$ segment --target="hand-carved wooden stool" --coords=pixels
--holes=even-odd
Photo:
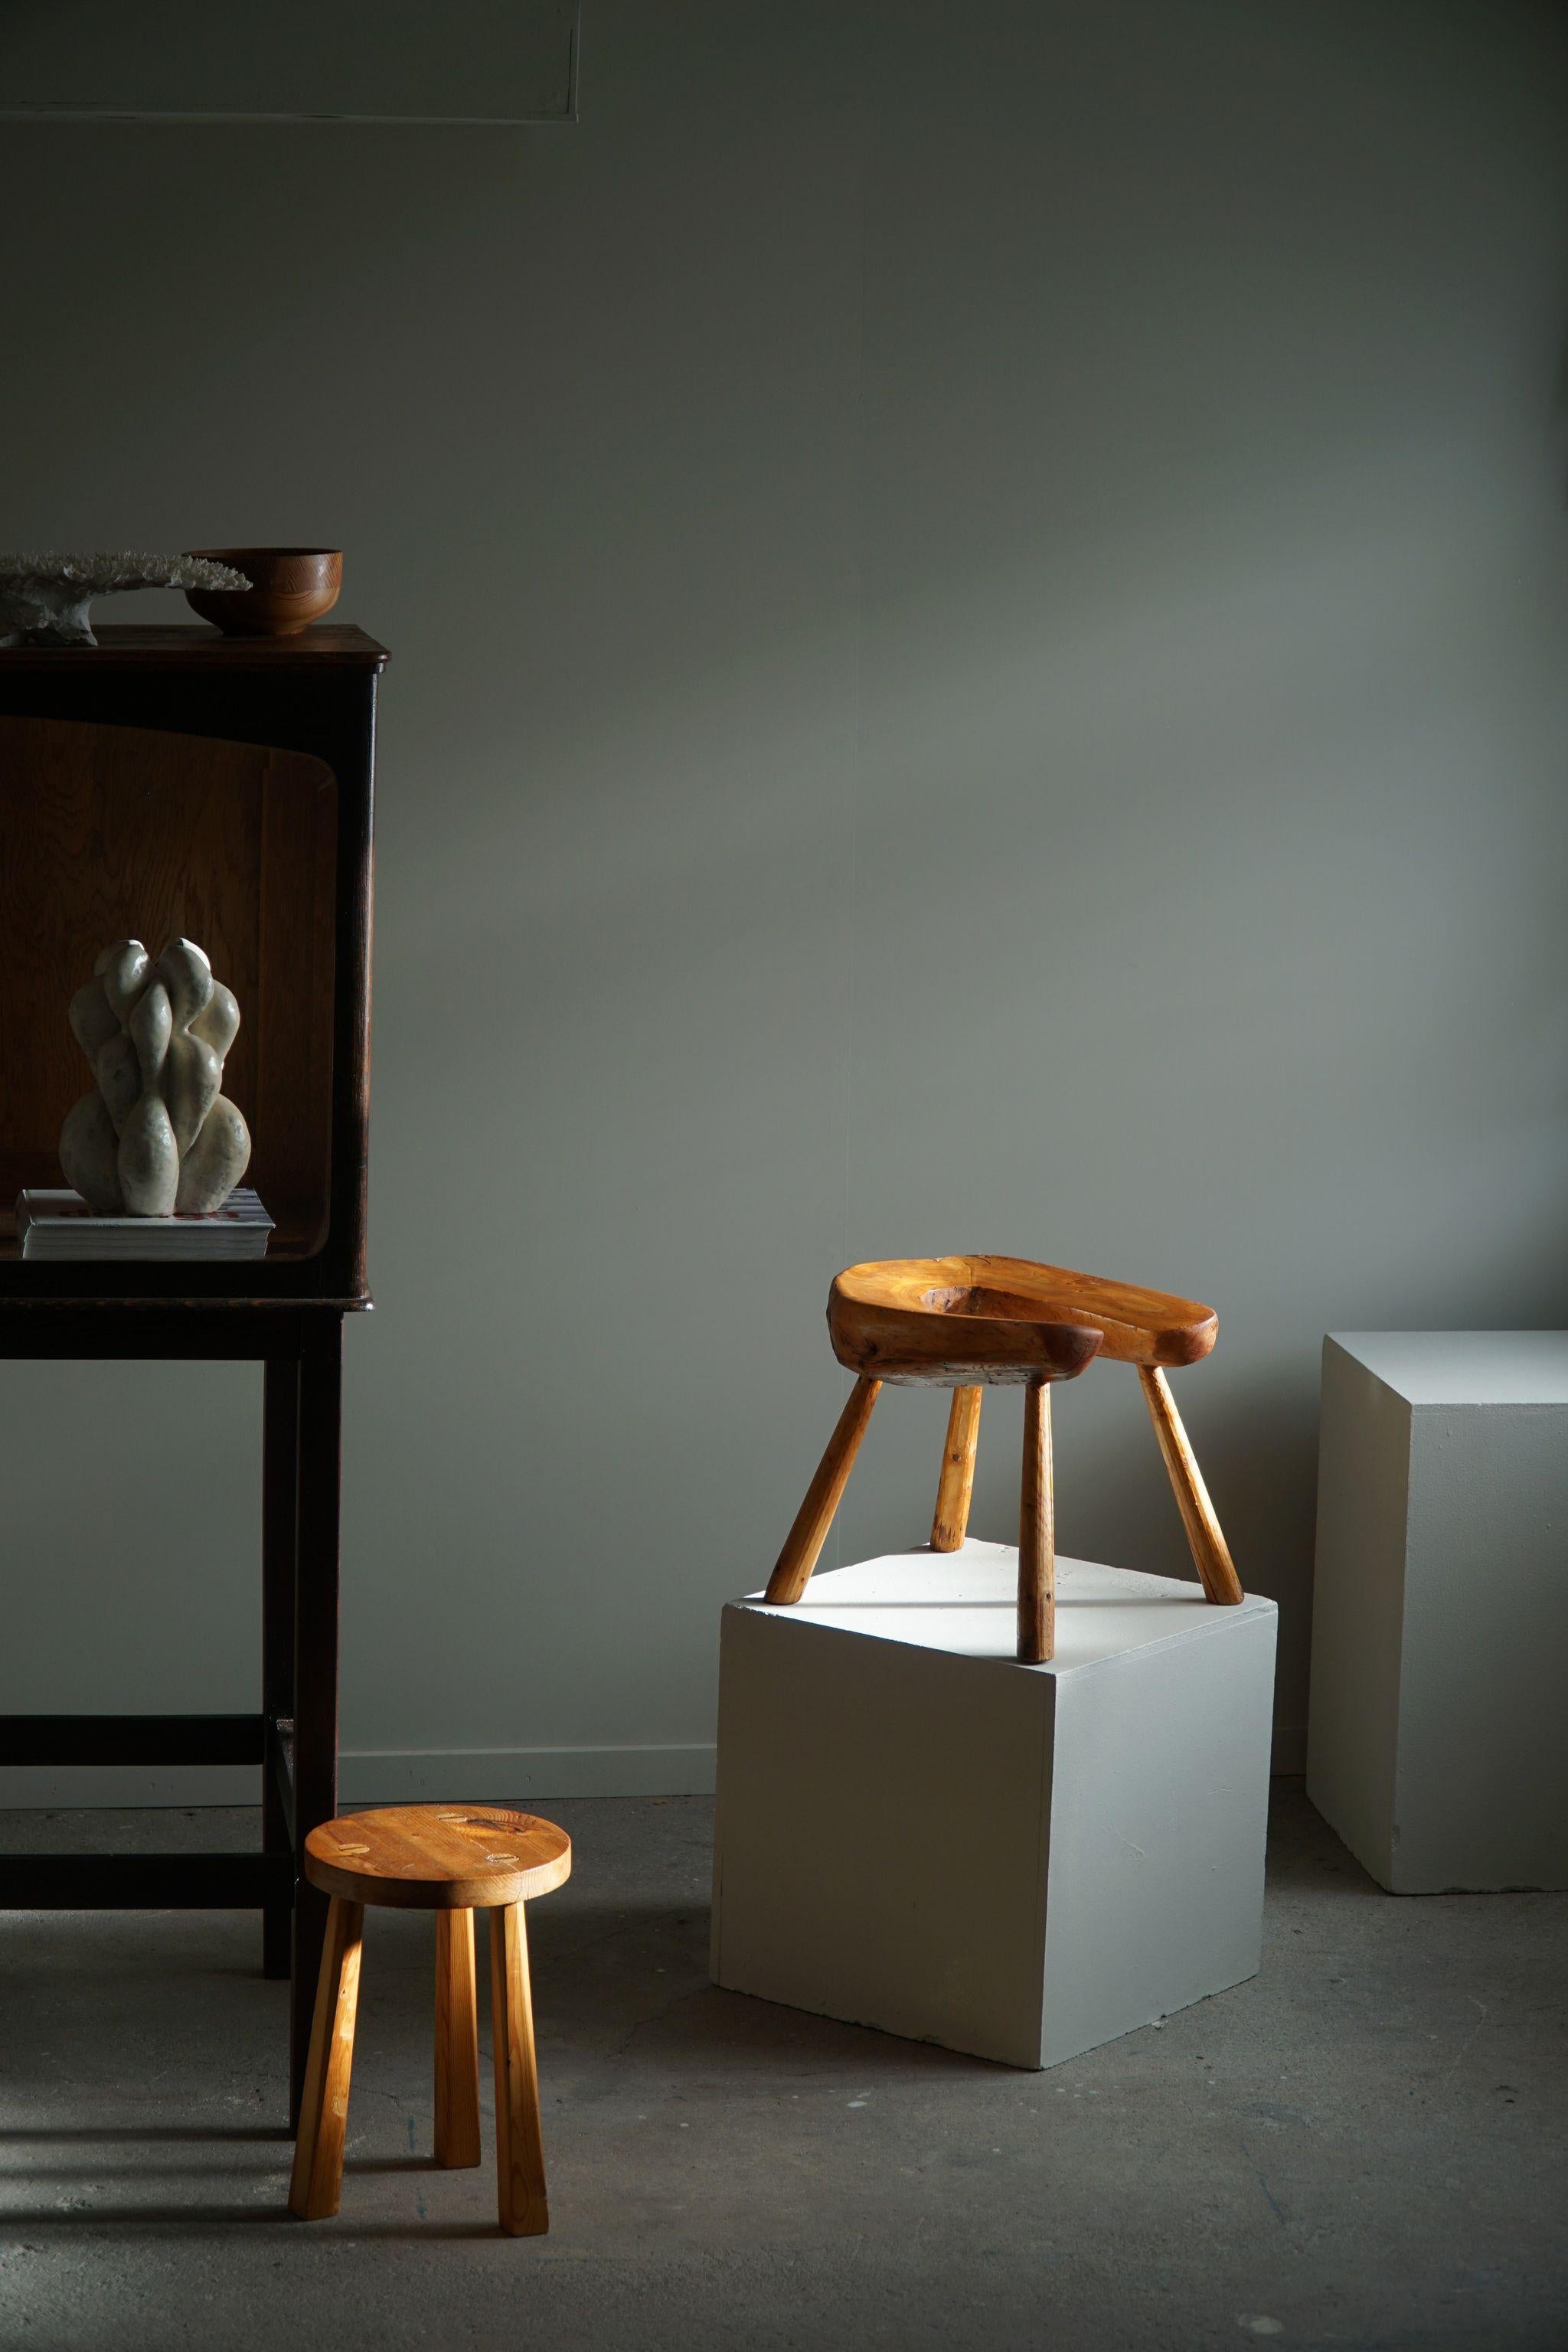
[[[329,2217],[339,2208],[365,1906],[427,1909],[437,1914],[435,2160],[446,2167],[477,2166],[480,2161],[474,1909],[489,1908],[500,2224],[506,2234],[541,2234],[549,2229],[523,1905],[561,1885],[571,1874],[571,1844],[566,1832],[546,1821],[504,1808],[428,1805],[373,1810],[327,1822],[310,1832],[305,1874],[331,1897],[289,2202],[290,2210],[305,2220]]]
[[[1198,1361],[1212,1350],[1218,1317],[1197,1303],[1046,1265],[995,1255],[862,1264],[838,1274],[830,1291],[827,1323],[835,1354],[858,1377],[770,1579],[764,1600],[775,1605],[798,1601],[817,1561],[882,1383],[946,1387],[954,1391],[931,1540],[936,1551],[956,1551],[964,1539],[973,1486],[982,1388],[1022,1384],[1026,1390],[1020,1514],[1017,1656],[1025,1663],[1045,1663],[1055,1654],[1055,1563],[1049,1382],[1078,1376],[1096,1355],[1136,1365],[1205,1597],[1216,1605],[1239,1603],[1244,1594],[1166,1381],[1165,1369]]]

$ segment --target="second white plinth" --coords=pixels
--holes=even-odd
[[[721,1986],[1031,2069],[1057,2063],[1253,1975],[1259,1960],[1276,1608],[1259,1596],[1230,1608],[1208,1606],[1197,1585],[1071,1559],[1058,1561],[1058,1656],[1040,1667],[1015,1660],[1016,1549],[973,1541],[952,1556],[919,1550],[816,1575],[794,1608],[741,1601],[722,1613],[712,1974]]]
[[[1324,1341],[1307,1791],[1312,1801],[1379,1884],[1397,1894],[1568,1888],[1568,1748],[1563,1731],[1562,1664],[1568,1622],[1568,1331],[1342,1333]]]

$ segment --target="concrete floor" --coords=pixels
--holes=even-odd
[[[707,2347],[1210,2347],[1261,2340],[1331,2347],[1567,2347],[1568,1896],[1393,1898],[1376,1891],[1289,1783],[1278,1783],[1263,1973],[1252,1982],[1044,2075],[1020,2074],[712,1990],[705,1979],[710,1807],[696,1799],[549,1805],[577,1841],[577,1874],[531,1913],[553,2227],[548,2239],[504,2242],[494,2231],[491,2174],[430,2170],[431,1927],[425,1916],[370,1914],[342,2215],[309,2227],[285,2216],[284,1989],[261,1980],[254,1914],[0,1915],[0,2344],[49,2352],[142,2352],[279,2346],[707,2352]],[[124,1816],[22,1813],[0,1818],[0,1847],[103,1846]],[[247,1814],[148,1815],[156,1843],[251,1843]]]

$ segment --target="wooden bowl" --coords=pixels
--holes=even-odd
[[[332,609],[341,593],[342,551],[278,548],[237,548],[222,551],[186,551],[229,564],[251,581],[248,590],[186,591],[186,600],[194,611],[227,635],[284,636],[298,633]]]

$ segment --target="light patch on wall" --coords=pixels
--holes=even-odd
[[[6,0],[0,6],[0,117],[188,121],[230,120],[517,123],[574,119],[578,0],[452,0],[437,10],[426,0],[246,0],[242,6],[214,6],[211,0]]]

